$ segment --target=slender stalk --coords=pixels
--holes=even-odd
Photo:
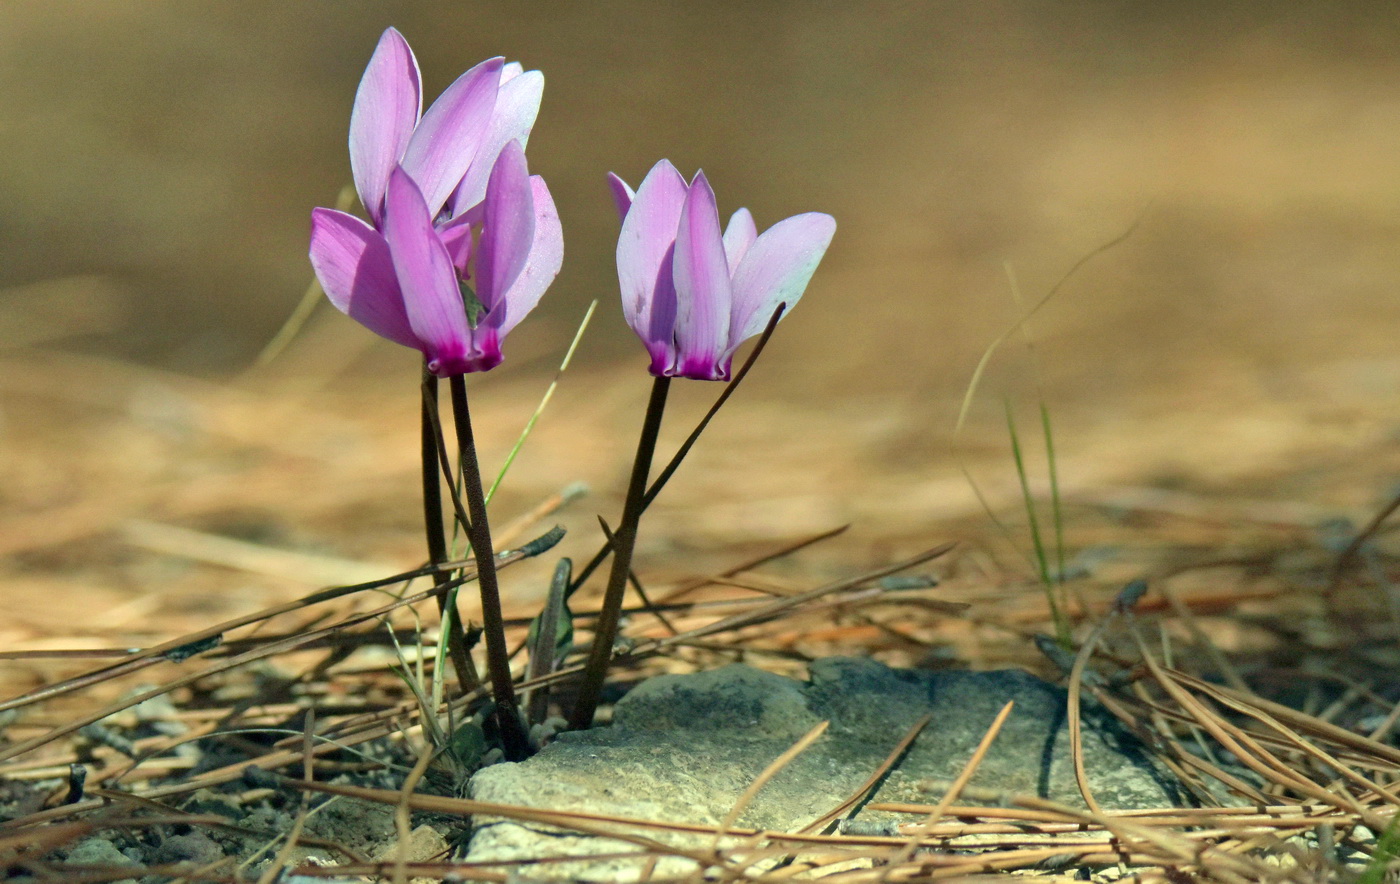
[[[1053,521],[1055,536],[1057,572],[1056,581],[1063,584],[1066,580],[1066,558],[1064,540],[1064,524],[1057,463],[1048,408],[1042,398],[1040,405],[1043,432],[1045,443],[1051,494]]]
[[[590,304],[552,380],[532,415],[527,421],[518,439],[506,458],[498,474],[485,494],[486,503],[489,504],[540,417],[549,403],[563,376],[570,364],[583,335],[587,328],[598,303],[596,299]]]
[[[1038,515],[1030,485],[1029,478],[1010,401],[1005,399],[1004,406],[1014,463],[1025,509],[1027,513],[1030,534],[1032,541],[1037,572],[1047,592],[1051,593],[1053,582],[1050,574],[1048,556],[1043,542]],[[1051,607],[1058,627],[1059,615],[1055,609],[1053,595],[1051,595]]]
[[[570,722],[572,729],[583,729],[591,725],[611,657],[640,520],[645,504],[647,482],[663,416],[670,379],[658,376],[654,381],[644,420],[621,519],[614,537],[612,566],[602,605],[595,623],[594,635],[579,694]]]
[[[436,426],[433,416],[438,406],[438,379],[425,368],[422,381],[421,438],[424,520],[430,564],[438,565],[448,560],[446,537],[442,517],[442,500],[438,464],[438,448]]]
[[[765,348],[786,308],[786,304],[779,304],[746,360],[701,420],[682,444],[666,467],[660,472],[647,491],[642,504],[642,511],[649,507],[681,464],[709,423],[737,389]],[[579,589],[602,563],[612,550],[612,541],[610,537],[573,581],[566,593],[570,596]]]
[[[424,521],[429,560],[435,585],[449,578],[450,572],[440,567],[450,560],[442,514],[442,502],[439,466],[441,439],[437,418],[438,400],[438,379],[424,367],[422,385],[421,430],[421,445]],[[463,694],[479,686],[479,679],[467,648],[466,638],[455,605],[455,589],[437,595],[443,637]]]
[[[450,390],[461,465],[461,475],[470,523],[466,528],[478,571],[477,580],[480,591],[488,670],[496,707],[495,714],[505,756],[510,761],[523,760],[528,754],[528,739],[519,717],[511,674],[492,543],[481,476],[469,411],[465,379],[460,375],[450,378]]]
[[[269,364],[284,352],[301,331],[315,310],[324,300],[324,291],[317,279],[313,277],[301,300],[272,339],[268,341],[255,359],[255,365],[260,367]],[[356,189],[351,185],[345,185],[340,191],[335,202],[335,208],[343,212],[349,211],[356,198]]]
[[[652,602],[634,570],[629,570],[629,582],[642,604],[642,610],[656,618],[673,636],[681,633],[664,613]],[[598,520],[602,531],[610,546],[615,542],[615,535],[605,520],[599,515]],[[643,511],[646,506],[644,501]]]
[[[1014,462],[1027,514],[1037,569],[1045,592],[1058,643],[1066,650],[1073,648],[1069,624],[1056,598],[1054,581],[1051,576],[1048,556],[1043,539],[1011,405],[1008,398],[1004,404]]]

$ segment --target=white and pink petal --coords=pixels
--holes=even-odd
[[[447,88],[423,115],[406,147],[401,164],[417,184],[431,215],[435,217],[461,181],[482,143],[495,108],[502,64],[500,57],[482,62],[463,74]]]
[[[361,201],[375,224],[379,224],[388,177],[403,156],[421,114],[421,85],[419,68],[409,45],[396,29],[390,27],[382,35],[359,84],[351,115],[349,143],[352,174]]]
[[[511,141],[499,154],[488,183],[483,209],[482,231],[476,258],[477,295],[488,311],[494,310],[524,268],[534,239],[535,212],[533,202],[533,190],[523,149],[519,142]]]
[[[805,213],[779,222],[756,239],[733,274],[733,309],[729,337],[729,352],[764,329],[779,304],[784,304],[789,312],[801,297],[830,243],[836,228],[835,219],[823,213]]]
[[[673,267],[677,303],[676,330],[677,362],[674,373],[684,377],[700,379],[720,379],[724,376],[718,361],[728,347],[732,290],[714,193],[701,171],[694,179],[682,211],[676,238]]]
[[[625,219],[635,197],[635,191],[622,179],[610,171],[607,175],[607,181],[611,195],[619,217],[620,221]]]
[[[508,289],[500,298],[485,319],[483,326],[496,329],[502,338],[533,310],[562,267],[564,247],[562,229],[555,205],[547,186],[540,176],[532,176],[530,180],[533,192],[534,234],[526,264]],[[481,326],[475,332],[483,331]]]
[[[328,298],[335,307],[376,334],[407,347],[419,349],[420,343],[409,322],[388,246],[382,235],[359,218],[332,209],[318,208],[313,210],[309,254],[314,272]]]
[[[470,219],[463,217],[438,227],[438,235],[447,249],[460,279],[469,279],[470,263],[474,248],[474,229]]]
[[[668,353],[673,346],[673,322],[675,315],[675,294],[672,282],[673,253],[682,209],[686,200],[688,190],[685,180],[668,160],[660,160],[650,171],[637,190],[622,224],[616,255],[624,318],[655,356],[663,347]]]
[[[540,107],[544,85],[544,75],[538,71],[523,72],[508,79],[503,71],[494,110],[482,140],[471,163],[449,201],[449,207],[453,216],[460,215],[480,203],[485,197],[486,186],[497,156],[509,141],[519,141],[522,147],[526,147]]]
[[[732,215],[729,223],[724,232],[724,243],[726,258],[731,271],[738,267],[747,251],[757,237],[757,229],[752,215],[747,208],[741,208]]]
[[[455,269],[448,251],[439,238],[425,199],[412,177],[400,167],[391,174],[386,196],[383,229],[409,323],[427,359],[429,370],[441,378],[469,371],[470,335]]]

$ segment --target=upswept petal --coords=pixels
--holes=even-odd
[[[495,152],[511,140],[519,140],[523,148],[528,146],[528,141],[538,116],[546,79],[541,71],[521,71],[508,78],[503,72],[498,93],[496,109],[492,116],[486,144]],[[513,63],[517,69],[521,66],[517,63]]]
[[[419,349],[421,345],[409,322],[388,246],[382,235],[359,218],[332,209],[316,208],[312,213],[310,260],[316,276],[328,298],[336,308],[380,336],[410,348]]]
[[[635,197],[635,192],[625,181],[610,171],[607,175],[607,182],[620,220],[624,220]]]
[[[470,333],[454,268],[447,250],[436,233],[428,206],[416,183],[400,166],[391,175],[386,196],[383,230],[401,291],[408,320],[428,361],[428,369],[440,378],[460,374],[468,370]]]
[[[504,338],[537,304],[562,267],[563,255],[563,241],[562,228],[554,202],[546,184],[540,176],[531,176],[530,183],[533,191],[534,223],[534,235],[527,262],[511,286],[504,294],[475,332],[479,340],[484,327],[497,329],[500,337]]]
[[[747,208],[741,208],[732,215],[723,237],[726,257],[731,272],[740,265],[744,256],[757,237],[756,225],[752,215]]]
[[[538,71],[522,72],[508,80],[503,72],[494,110],[485,134],[472,162],[449,200],[449,207],[454,217],[479,204],[484,198],[487,183],[497,157],[506,144],[513,140],[525,147],[539,111],[544,85],[544,75]]]
[[[435,218],[466,172],[481,144],[494,109],[503,60],[498,57],[480,63],[462,75],[447,88],[424,114],[407,145],[400,164],[418,184],[431,215]]]
[[[681,215],[675,243],[673,270],[677,298],[676,341],[678,356],[675,372],[681,376],[699,379],[719,379],[726,373],[717,363],[728,346],[732,292],[714,193],[702,172],[698,172],[690,187]]]
[[[501,84],[503,85],[510,80],[518,76],[524,72],[523,63],[516,61],[504,63],[502,68],[501,77]]]
[[[499,154],[488,184],[483,209],[482,231],[476,258],[478,298],[488,311],[494,310],[525,267],[534,238],[535,211],[533,204],[533,191],[523,149],[518,142],[512,141]]]
[[[675,313],[675,295],[671,285],[672,255],[681,213],[688,191],[685,180],[668,160],[660,160],[650,171],[639,187],[622,224],[616,255],[624,316],[629,325],[652,353],[654,366],[662,354],[674,354],[673,324]]]
[[[730,352],[745,340],[761,332],[781,302],[790,310],[801,297],[834,235],[836,224],[831,216],[821,213],[806,213],[783,220],[760,235],[749,249],[733,276],[733,307],[729,338]]]
[[[438,236],[446,247],[460,279],[470,279],[470,261],[474,250],[473,237],[473,226],[468,218],[455,219],[437,228]]]
[[[419,69],[409,44],[395,28],[389,28],[382,35],[360,82],[351,114],[349,145],[352,174],[361,201],[374,223],[378,225],[382,216],[385,191],[390,174],[403,155],[421,113],[421,86]]]
[[[650,372],[655,376],[671,376],[678,361],[676,326],[678,307],[676,284],[671,269],[674,264],[675,243],[672,242],[663,256],[663,269],[658,276],[653,294],[648,305],[649,313],[645,332],[638,332],[651,357]]]

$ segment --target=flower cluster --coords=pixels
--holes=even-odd
[[[563,264],[562,232],[553,200],[542,178],[530,175],[523,150],[539,108],[544,77],[498,58],[485,61],[463,74],[423,113],[418,63],[404,38],[392,28],[382,36],[357,91],[350,127],[351,165],[355,184],[371,224],[343,212],[321,208],[312,211],[310,261],[332,304],[380,336],[422,351],[432,373],[442,378],[489,369],[502,362],[501,340],[537,303]]]
[[[436,580],[449,574],[440,485],[460,483],[466,504],[455,509],[473,549],[497,731],[506,757],[516,761],[527,755],[529,737],[518,716],[486,503],[463,375],[500,365],[502,340],[536,305],[563,265],[562,229],[549,190],[540,176],[530,176],[524,151],[542,98],[543,75],[493,57],[463,74],[424,112],[418,63],[404,38],[392,28],[383,34],[358,87],[349,128],[352,177],[369,221],[324,207],[313,210],[309,257],[320,283],[335,307],[381,336],[422,352],[429,375],[423,379],[422,422],[425,530]],[[641,514],[690,444],[648,490],[650,470],[671,379],[729,380],[735,350],[799,300],[835,233],[832,217],[811,212],[783,220],[760,235],[750,211],[740,208],[722,231],[715,195],[703,172],[688,181],[664,159],[653,167],[636,191],[614,174],[608,178],[622,221],[616,256],[625,319],[649,351],[653,385],[620,522],[595,564],[612,548],[613,563],[569,723],[578,728],[591,724],[613,647]],[[438,423],[437,378],[449,378],[459,469],[454,479]],[[461,628],[446,635],[448,653],[464,688],[477,680]]]
[[[352,177],[370,222],[324,207],[313,210],[310,261],[332,304],[382,337],[423,352],[429,370],[440,378],[489,369],[502,362],[501,343],[510,330],[533,309],[563,265],[562,229],[545,181],[529,174],[524,149],[539,110],[544,76],[497,57],[480,63],[461,76],[423,113],[419,68],[408,42],[393,28],[384,33],[361,80],[350,121]],[[612,173],[608,178],[622,221],[617,262],[625,319],[649,350],[653,376],[728,380],[735,349],[763,329],[779,306],[790,309],[802,295],[835,231],[831,216],[812,212],[785,219],[760,235],[747,208],[736,211],[722,233],[715,195],[702,172],[688,183],[668,160],[657,162],[636,191]]]
[[[734,213],[722,234],[714,191],[701,171],[688,183],[668,160],[657,162],[636,191],[612,173],[608,178],[623,223],[616,254],[625,319],[650,351],[652,375],[709,380],[728,380],[734,351],[745,341],[762,331],[779,305],[791,308],[803,293],[835,232],[835,219],[823,213],[806,213],[783,220],[759,236],[752,214],[744,207]]]

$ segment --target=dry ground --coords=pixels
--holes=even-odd
[[[344,117],[364,57],[381,27],[394,22],[416,43],[431,90],[474,57],[501,50],[544,69],[551,81],[531,160],[553,182],[569,233],[569,262],[551,300],[510,342],[508,365],[482,383],[477,399],[489,462],[497,462],[536,399],[588,298],[603,302],[589,342],[498,506],[506,519],[574,480],[595,492],[564,514],[581,546],[594,512],[614,513],[646,381],[610,294],[611,219],[599,180],[608,167],[635,179],[659,155],[707,168],[728,211],[743,198],[765,223],[803,208],[832,211],[842,228],[806,303],[787,322],[758,373],[661,502],[641,562],[658,577],[719,568],[748,546],[853,522],[851,534],[810,566],[835,571],[947,536],[991,547],[1012,573],[1023,568],[982,517],[958,465],[966,462],[1006,519],[1018,521],[1000,400],[1011,397],[1030,427],[1039,387],[1054,417],[1065,493],[1082,504],[1149,501],[1224,529],[1260,515],[1304,530],[1331,517],[1363,520],[1389,497],[1396,398],[1400,204],[1400,27],[1382,6],[1176,5],[945,4],[661,9],[619,2],[555,11],[198,3],[114,3],[71,16],[59,4],[19,2],[0,13],[0,83],[10,108],[0,142],[11,158],[0,260],[4,345],[0,534],[15,641],[173,629],[303,590],[324,574],[261,575],[173,558],[142,521],[230,535],[374,566],[415,562],[411,359],[328,314],[270,371],[247,368],[305,285],[305,210],[330,201],[345,178]],[[1017,316],[1006,268],[1032,303],[1080,259],[1136,223],[1132,236],[1079,271],[1035,319],[1036,353],[1012,339],[993,363],[963,439],[951,438],[956,411],[979,355]],[[713,391],[688,384],[670,426],[673,440]],[[1081,506],[1088,544],[1142,546],[1133,536],[1108,537]]]
[[[636,567],[652,588],[719,571],[781,543],[849,523],[849,532],[773,566],[767,576],[793,588],[853,574],[948,539],[962,542],[930,597],[971,604],[964,616],[929,615],[901,634],[869,622],[784,639],[808,653],[875,653],[893,661],[983,667],[1019,664],[1052,674],[1026,637],[1046,626],[1000,404],[1009,397],[1030,436],[1040,395],[1052,410],[1078,609],[1100,614],[1128,579],[1154,579],[1146,610],[1165,612],[1173,595],[1261,686],[1297,681],[1298,666],[1390,686],[1395,624],[1384,544],[1332,595],[1326,593],[1337,548],[1395,492],[1400,391],[1400,24],[1384,5],[1196,4],[892,4],[657,7],[616,2],[542,12],[481,3],[477,12],[341,5],[170,3],[17,3],[0,12],[0,147],[8,154],[0,268],[0,648],[8,652],[143,647],[333,584],[418,564],[414,359],[325,310],[277,363],[248,367],[305,286],[305,215],[345,181],[344,119],[362,63],[381,27],[397,23],[419,50],[431,89],[477,58],[500,50],[545,70],[551,81],[531,154],[562,204],[570,259],[551,302],[509,342],[507,364],[473,388],[485,463],[498,464],[537,400],[589,297],[603,302],[591,336],[494,507],[503,525],[576,481],[592,490],[548,519],[571,529],[561,551],[585,559],[596,544],[595,514],[615,515],[648,382],[612,301],[609,258],[614,228],[600,181],[610,167],[635,180],[660,155],[711,174],[726,212],[746,201],[765,224],[802,209],[828,210],[842,226],[805,301],[646,522]],[[958,407],[979,356],[1017,317],[1007,263],[1027,303],[1045,295],[1075,262],[1136,224],[1130,237],[1081,268],[1033,320],[1034,353],[1013,335],[992,364],[963,435],[952,433]],[[0,666],[7,696],[76,670],[84,661],[24,658]],[[508,613],[530,614],[546,587],[547,561],[508,572]],[[664,438],[677,443],[718,388],[685,384]],[[1010,530],[1010,540],[989,521],[961,469],[967,467]]]

